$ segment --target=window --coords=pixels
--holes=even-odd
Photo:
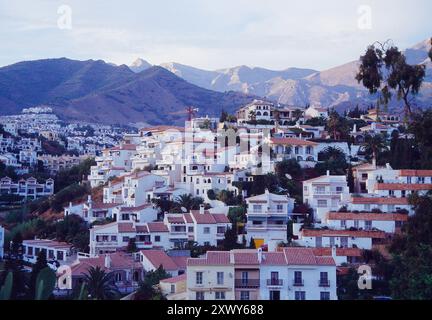
[[[306,292],[304,291],[295,291],[295,300],[305,300],[306,298]]]
[[[320,292],[320,300],[330,300],[330,292]]]
[[[365,204],[364,207],[365,211],[370,211],[370,204]]]
[[[209,234],[210,232],[210,227],[204,227],[203,232],[205,234]]]
[[[189,226],[188,228],[188,232],[193,232],[194,231],[194,227],[193,226]]]
[[[346,220],[341,220],[340,223],[340,227],[344,229],[346,228]]]
[[[170,291],[172,294],[175,293],[175,285],[173,284],[171,284],[171,288]]]
[[[203,282],[203,272],[196,272],[196,284],[202,284]]]
[[[122,281],[122,274],[120,273],[116,273],[115,276],[115,281],[118,282]]]
[[[242,284],[247,284],[248,282],[248,273],[247,271],[243,271],[241,275]]]
[[[348,247],[348,237],[340,237],[340,241],[341,247],[345,247],[344,248]]]
[[[336,192],[338,193],[342,193],[343,189],[343,187],[339,186],[340,187],[336,187]]]
[[[303,285],[302,272],[300,271],[295,271],[294,274],[294,285],[296,286]]]
[[[330,246],[332,247],[335,246],[335,237],[329,237],[330,242]]]
[[[318,207],[327,207],[327,200],[318,200],[317,203]]]
[[[154,240],[155,239],[154,241],[156,242],[160,242],[161,240],[160,236],[155,236]]]
[[[358,220],[354,220],[354,227],[358,229],[359,227],[359,221]]]
[[[240,300],[250,300],[250,292],[248,291],[241,291],[240,294]]]
[[[253,211],[256,212],[261,212],[262,210],[262,206],[260,205],[253,205]]]
[[[222,272],[217,272],[217,284],[219,285],[223,285],[224,281],[224,273]]]
[[[280,291],[278,290],[270,290],[269,294],[270,298],[270,300],[280,300]]]
[[[325,187],[323,186],[317,186],[316,188],[316,192],[317,194],[321,194],[325,193]]]
[[[328,273],[326,272],[320,272],[320,286],[329,286]]]
[[[368,220],[366,221],[365,222],[365,230],[370,230],[372,227],[372,221]]]
[[[322,237],[316,237],[316,247],[322,247]]]
[[[225,300],[225,292],[215,292],[215,299],[218,300]]]
[[[282,204],[278,204],[277,207],[277,212],[283,212],[283,205]]]
[[[204,292],[196,292],[196,300],[204,300]]]

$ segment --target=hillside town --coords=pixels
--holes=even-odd
[[[232,114],[223,111],[220,117],[199,116],[195,107],[186,108],[185,127],[162,125],[124,131],[108,126],[63,123],[46,107],[24,109],[21,115],[1,117],[1,148],[2,175],[0,183],[2,203],[0,215],[0,255],[2,268],[18,268],[24,275],[48,266],[58,278],[51,294],[59,300],[93,292],[87,284],[91,277],[106,277],[105,287],[98,299],[237,300],[328,300],[391,297],[383,265],[391,255],[391,250],[421,206],[417,202],[432,191],[432,170],[419,168],[423,150],[420,138],[403,119],[403,114],[388,113],[376,107],[362,108],[355,106],[341,115],[332,109],[319,106],[285,106],[257,99]],[[352,289],[346,283],[360,278],[375,284],[368,290]],[[15,298],[30,298],[17,288]],[[371,271],[365,275],[357,271],[367,265]]]

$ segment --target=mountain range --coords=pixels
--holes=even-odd
[[[341,111],[356,105],[367,106],[376,100],[354,79],[360,62],[354,61],[323,71],[298,68],[289,68],[279,71],[255,67],[241,66],[211,71],[175,63],[164,63],[159,66],[153,66],[143,59],[138,59],[130,66],[122,65],[118,66],[99,60],[78,61],[65,58],[18,62],[12,65],[0,68],[0,115],[17,114],[24,108],[43,104],[52,106],[56,114],[67,120],[117,124],[182,124],[186,116],[183,112],[187,106],[198,107],[200,115],[218,116],[222,110],[233,113],[240,107],[256,98],[264,97],[278,103],[302,107],[309,105],[333,107]],[[416,64],[423,63],[427,65],[425,81],[415,103],[420,107],[429,107],[432,103],[432,64],[426,55],[431,46],[428,39],[404,51],[409,63]],[[393,101],[390,107],[397,108],[401,106],[401,102]]]
[[[180,113],[188,106],[194,106],[200,109],[200,113],[219,116],[222,109],[233,112],[240,106],[248,103],[257,97],[238,92],[218,92],[199,87],[186,81],[163,68],[158,66],[152,66],[138,73],[133,72],[127,65],[115,66],[100,60],[77,61],[64,58],[21,62],[0,69],[0,114],[15,114],[20,112],[23,108],[42,104],[51,106],[56,114],[65,119],[75,121],[88,121],[113,124],[129,124],[136,123],[157,125],[158,124],[183,124],[186,115]]]
[[[267,98],[282,104],[302,106],[313,105],[328,107],[334,107],[341,111],[355,104],[367,106],[375,101],[375,97],[372,96],[354,79],[359,67],[359,60],[350,62],[324,71],[318,71],[310,69],[290,68],[281,71],[277,71],[260,68],[253,68],[242,66],[212,71],[204,70],[173,62],[160,64],[162,67],[191,83],[207,89],[223,92],[230,90],[238,91]],[[426,107],[432,105],[432,65],[427,56],[430,46],[430,40],[427,39],[404,51],[408,62],[413,65],[423,63],[427,65],[425,82],[423,84],[422,90],[417,98],[418,106]],[[393,101],[390,106],[395,107],[401,106],[401,102]]]

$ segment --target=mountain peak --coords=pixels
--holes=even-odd
[[[141,58],[137,58],[129,67],[133,72],[138,73],[143,71],[153,66],[148,62],[145,60]]]

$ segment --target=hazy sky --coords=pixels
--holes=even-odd
[[[23,60],[62,57],[84,60],[89,59],[100,59],[118,64],[129,64],[139,56],[154,64],[172,61],[207,69],[214,69],[241,65],[258,66],[275,69],[283,69],[289,67],[307,67],[321,70],[357,59],[369,44],[377,40],[393,39],[399,47],[406,48],[432,36],[432,23],[430,17],[432,10],[432,1],[428,0],[344,0],[303,0],[299,1],[281,0],[160,0],[153,1],[139,0],[62,0],[0,0],[0,67]],[[67,11],[57,12],[62,5],[67,5],[71,10],[71,24],[67,24]]]

